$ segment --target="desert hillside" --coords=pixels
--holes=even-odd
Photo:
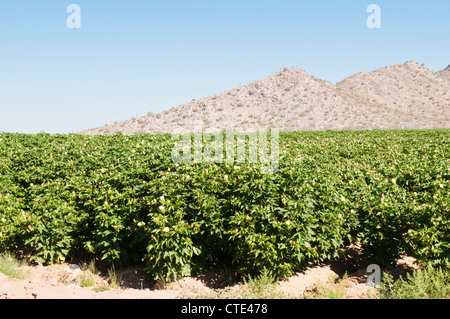
[[[448,80],[450,80],[450,64],[446,69],[441,71],[437,73],[439,76],[444,78]]]
[[[313,77],[305,71],[292,68],[240,87],[195,101],[157,114],[150,113],[145,116],[81,132],[83,134],[110,134],[121,132],[125,134],[154,133],[170,133],[177,129],[193,131],[195,121],[202,121],[204,129],[215,130],[234,128],[246,131],[274,126],[283,131],[325,130],[446,128],[450,126],[450,68],[436,73],[416,62],[406,62],[405,64],[386,67],[372,72],[356,74],[334,85],[327,81]]]
[[[389,128],[435,128],[450,127],[450,83],[423,65],[413,62],[408,62],[404,64],[387,67],[368,73],[360,73],[348,78],[337,84],[338,89],[362,102],[372,103],[379,107],[380,116],[389,116]]]

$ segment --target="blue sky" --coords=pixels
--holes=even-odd
[[[335,83],[355,73],[413,60],[424,64],[434,71],[444,69],[450,62],[450,0],[409,1],[403,0],[345,0],[341,1],[323,0],[206,0],[124,1],[76,0],[30,1],[16,0],[0,2],[0,132],[36,133],[43,130],[50,133],[70,133],[144,115],[151,111],[155,113],[198,99],[228,90],[276,73],[284,67],[296,66],[315,76]],[[81,29],[69,29],[66,24],[68,5],[74,3],[81,7]],[[381,7],[381,29],[369,29],[366,24],[368,5],[374,3]]]

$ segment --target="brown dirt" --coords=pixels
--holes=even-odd
[[[27,274],[26,279],[17,279],[8,277],[0,273],[0,299],[170,299],[193,298],[239,298],[239,292],[244,288],[242,284],[227,286],[219,272],[215,271],[210,271],[198,277],[186,277],[180,280],[164,285],[147,281],[143,269],[138,267],[125,269],[116,272],[121,279],[121,288],[112,288],[105,279],[96,275],[94,287],[80,287],[79,276],[89,271],[82,271],[75,265],[63,265],[47,266],[26,266],[25,270]],[[304,298],[310,296],[321,298],[318,294],[313,293],[320,288],[335,289],[342,288],[346,290],[344,298],[359,299],[376,297],[376,289],[369,287],[366,283],[367,275],[366,268],[352,265],[350,260],[341,260],[309,268],[302,272],[278,282],[275,291],[277,293],[276,297],[287,298]],[[381,270],[400,275],[419,267],[414,264],[414,258],[404,256],[398,263],[398,267]],[[220,291],[227,291],[227,293],[220,293]]]

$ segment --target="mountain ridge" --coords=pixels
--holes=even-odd
[[[446,79],[450,81],[450,64],[447,68],[441,71],[437,72],[437,75]]]
[[[382,129],[415,129],[450,128],[450,65],[447,69],[437,72],[433,72],[423,65],[413,61],[384,67],[374,71],[357,73],[333,85],[331,82],[314,77],[305,71],[297,68],[287,69],[248,84],[198,100],[155,114],[150,113],[141,117],[80,132],[82,134],[112,134],[119,132],[126,134],[153,133],[171,133],[177,130],[192,131],[195,123],[201,121],[205,130],[213,131],[231,128],[248,131],[271,127],[277,127],[282,131],[341,130]]]

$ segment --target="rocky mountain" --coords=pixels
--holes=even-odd
[[[450,80],[450,64],[446,69],[441,71],[437,73],[439,76],[444,78],[448,80]]]
[[[294,68],[286,70],[249,84],[165,111],[102,127],[83,131],[82,134],[112,134],[119,131],[125,134],[152,133],[171,133],[177,130],[193,131],[196,121],[203,121],[203,129],[212,131],[228,128],[234,128],[246,131],[274,126],[283,131],[322,130],[393,129],[450,128],[450,83],[447,79],[450,69],[435,73],[419,63],[408,62],[404,64],[385,67],[375,71],[356,74],[334,85],[327,81],[313,77],[305,71]]]
[[[415,62],[408,62],[402,65],[395,65],[367,73],[360,73],[350,77],[337,84],[337,87],[347,94],[363,102],[372,103],[379,108],[380,116],[390,117],[385,123],[389,123],[389,128],[402,128],[406,129],[450,127],[450,83],[423,65]]]

